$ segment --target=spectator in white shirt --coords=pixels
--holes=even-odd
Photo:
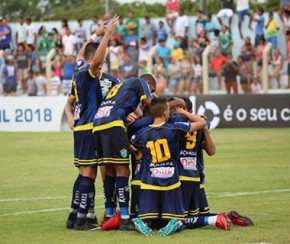
[[[252,21],[252,17],[253,13],[251,12],[249,4],[249,0],[237,0],[237,12],[239,23],[238,22],[239,31],[241,39],[243,39],[243,36],[241,31],[242,23],[244,19],[245,15],[248,15],[250,19],[249,21],[249,25],[248,26],[251,31],[252,29],[251,25]]]
[[[33,45],[31,46],[35,47],[37,34],[36,35],[37,31],[30,18],[27,18],[26,21],[26,45]]]
[[[78,19],[77,22],[78,22],[78,26],[75,30],[74,34],[76,38],[76,52],[77,54],[86,40],[86,31],[84,27],[83,26],[83,21],[82,19]]]
[[[62,43],[64,46],[64,55],[75,55],[76,45],[76,39],[74,35],[71,32],[69,28],[70,27],[66,27],[66,32],[64,36],[62,38]]]
[[[27,36],[26,27],[24,22],[24,18],[23,16],[19,16],[18,19],[18,24],[16,30],[16,44],[22,43],[25,44],[26,42],[26,34]]]
[[[175,23],[175,27],[174,31],[175,37],[181,36],[184,40],[185,39],[187,38],[189,23],[188,16],[185,15],[183,9],[180,9],[179,11],[179,15],[176,20]]]
[[[35,81],[37,88],[37,94],[35,95],[40,96],[45,96],[46,94],[46,85],[47,81],[43,73],[39,72],[37,73],[36,74]]]

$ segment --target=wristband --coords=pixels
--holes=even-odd
[[[90,37],[95,43],[96,41],[98,37],[99,36],[95,33]]]

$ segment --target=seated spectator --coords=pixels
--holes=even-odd
[[[171,53],[171,49],[167,46],[166,45],[166,41],[165,39],[161,39],[160,41],[159,39],[159,44],[156,48],[155,52],[156,54],[162,61],[165,66],[165,67],[169,67],[168,66],[170,62]]]
[[[178,91],[180,95],[181,93],[179,86],[180,76],[181,78],[180,69],[180,64],[176,59],[172,57],[170,63],[168,67],[169,73],[169,86],[173,94],[177,94],[177,90]]]
[[[198,55],[200,55],[200,48],[198,44],[196,39],[192,38],[191,38],[189,42],[189,45],[188,52],[191,57],[192,58],[193,58]]]
[[[45,77],[43,72],[38,72],[40,73],[36,73],[35,80],[37,88],[37,96],[46,96],[46,87],[47,81]]]
[[[137,66],[135,62],[134,64],[131,59],[130,55],[126,54],[124,58],[124,63],[120,68],[120,74],[122,78],[123,79],[125,80],[132,77],[136,77],[138,72]]]
[[[219,43],[221,51],[221,53],[225,56],[227,56],[228,53],[231,52],[232,46],[232,38],[231,33],[225,25],[223,25],[219,34]]]
[[[202,55],[203,52],[206,47],[206,46],[210,44],[209,41],[206,36],[206,33],[203,29],[200,33],[200,34],[197,39],[197,42],[199,46],[199,51],[200,51],[199,55]]]
[[[156,31],[157,35],[157,42],[161,41],[159,40],[165,40],[166,42],[167,38],[167,31],[165,27],[164,28],[164,23],[163,21],[159,21],[158,23],[158,27]]]
[[[220,11],[218,12],[217,17],[219,22],[221,26],[224,25],[222,21],[222,18],[227,17],[229,18],[229,23],[228,27],[231,28],[233,13],[233,0],[221,0],[222,4],[222,7]]]
[[[206,33],[207,38],[210,40],[210,39],[214,34],[215,28],[216,30],[216,26],[215,24],[212,20],[212,16],[211,14],[207,14],[206,22],[205,25],[204,29]]]
[[[204,19],[203,12],[200,10],[198,10],[196,14],[197,18],[195,22],[195,33],[197,38],[199,36],[201,31],[205,30],[206,20]]]
[[[245,62],[241,56],[238,57],[238,62],[240,81],[241,86],[244,93],[246,94],[251,92],[251,83],[252,71],[252,67],[248,64],[250,63]]]
[[[27,90],[28,96],[36,96],[37,92],[37,88],[35,79],[34,74],[30,69],[28,72],[28,88]]]
[[[279,49],[275,49],[277,50],[274,50],[274,53],[272,61],[272,67],[273,73],[270,75],[273,77],[277,80],[278,87],[279,89],[281,88],[281,84],[280,80],[281,72],[283,69],[284,64],[284,60]],[[269,87],[270,89],[271,87],[271,82]]]
[[[255,53],[255,48],[251,42],[250,36],[249,38],[248,35],[245,39],[243,46],[241,48],[241,54],[240,54],[244,60],[244,61],[251,62],[253,59],[254,61]]]
[[[202,61],[200,56],[195,56],[193,60],[194,62],[192,66],[193,70],[193,92],[195,95],[199,93],[198,92],[201,94],[203,94],[203,80]],[[191,87],[190,88],[191,90]]]
[[[225,80],[225,85],[227,93],[228,94],[232,93],[231,92],[231,88],[233,89],[233,93],[236,94],[238,94],[238,87],[237,80],[237,76],[239,73],[239,69],[238,65],[234,60],[233,62],[232,54],[228,54],[227,57],[227,59],[223,66],[223,73]]]
[[[159,57],[155,57],[155,63],[152,70],[153,74],[156,79],[157,86],[156,91],[157,95],[159,96],[163,96],[165,91],[166,85],[166,79],[165,75],[166,69],[162,61]]]
[[[220,90],[221,90],[222,73],[222,69],[223,65],[226,61],[227,59],[221,53],[220,49],[217,49],[215,52],[214,56],[211,58],[210,63],[210,76],[215,77],[217,77],[217,81],[218,85],[217,89]]]
[[[128,51],[127,50],[127,54],[131,57],[131,62],[137,65],[138,62],[139,52],[137,48],[137,46],[136,42],[130,42],[129,45],[130,47]]]
[[[64,57],[66,58],[62,64],[62,91],[65,96],[69,95],[70,91],[71,91],[72,81],[74,71],[75,61],[73,56],[72,55],[68,55]],[[55,71],[57,71],[56,68]],[[57,76],[56,74],[55,76]]]
[[[255,47],[257,47],[259,43],[259,40],[262,36],[264,39],[264,27],[265,23],[264,10],[263,8],[259,8],[257,12],[257,17],[253,17],[253,21],[257,22],[257,24],[255,30]]]
[[[17,68],[15,64],[14,63],[13,56],[11,55],[9,55],[5,61],[5,65],[2,72],[3,72],[4,79],[3,90],[3,96],[9,96],[7,95],[14,96],[15,96],[16,92],[17,84]]]
[[[178,61],[181,61],[184,57],[183,51],[180,47],[180,43],[178,42],[174,42],[173,44],[173,48],[171,52],[171,57],[172,57]]]
[[[269,12],[269,18],[265,26],[266,30],[266,38],[267,42],[271,43],[272,44],[272,48],[273,50],[277,49],[277,32],[279,29],[279,23],[273,17],[273,12]]]
[[[253,81],[251,85],[251,93],[254,94],[260,94],[261,92],[262,87],[258,77],[255,77],[253,80]]]
[[[180,1],[178,0],[167,0],[166,5],[166,20],[168,25],[171,32],[172,33],[173,33],[173,29],[175,22],[176,18],[178,17],[178,13],[180,6]]]

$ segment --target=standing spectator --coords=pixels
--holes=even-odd
[[[239,31],[241,39],[243,39],[242,30],[241,32],[242,23],[244,19],[245,15],[248,15],[250,19],[249,18],[249,23],[248,27],[251,31],[252,29],[251,25],[252,21],[252,15],[253,15],[250,9],[249,2],[249,0],[237,0],[237,12],[239,21],[238,25],[239,29]]]
[[[159,44],[156,48],[155,52],[157,56],[161,59],[166,68],[167,68],[170,62],[171,53],[171,49],[167,46],[166,45],[166,41],[165,39],[161,39],[159,40]]]
[[[22,92],[24,95],[27,91],[27,86],[28,70],[29,66],[30,68],[30,63],[29,54],[26,52],[24,44],[18,44],[16,53],[15,54],[15,60],[17,65],[18,71],[18,80],[21,82]]]
[[[141,38],[139,41],[139,53],[138,62],[138,66],[141,70],[141,75],[147,73],[147,66],[148,56],[150,48],[147,44],[146,38]],[[140,76],[139,74],[138,76]]]
[[[60,35],[58,31],[56,28],[52,28],[51,34],[52,32],[53,36],[53,40],[55,41],[55,47],[57,51],[57,52],[62,53],[63,51],[63,46],[61,33]]]
[[[67,95],[70,93],[71,89],[72,81],[74,70],[74,64],[75,66],[74,58],[72,55],[69,55],[65,56],[65,59],[62,65],[63,74],[62,77],[62,92],[65,94],[63,95]]]
[[[14,65],[13,56],[11,55],[9,55],[6,60],[5,63],[6,64],[3,69],[4,80],[3,91],[3,96],[12,95],[10,96],[15,96],[17,85],[17,68],[15,64]]]
[[[69,28],[68,24],[68,20],[64,18],[62,18],[61,21],[61,34],[63,37],[66,33],[66,30],[68,26]]]
[[[24,17],[23,16],[19,16],[18,19],[18,23],[16,29],[16,37],[15,35],[16,40],[16,44],[17,46],[20,42],[21,43],[25,44],[26,42],[26,29],[24,21]]]
[[[60,55],[56,55],[55,59],[54,59],[52,64],[53,66],[54,74],[52,75],[62,78],[63,71],[62,70],[62,57]]]
[[[217,82],[218,86],[217,89],[220,90],[221,90],[222,73],[222,69],[223,65],[226,61],[227,60],[221,53],[220,49],[217,49],[215,52],[214,56],[211,58],[210,63],[211,71],[210,75],[214,77],[217,77]]]
[[[36,96],[37,92],[37,88],[33,72],[30,69],[28,72],[28,88],[27,90],[28,96]]]
[[[32,61],[31,59],[31,69],[30,69],[33,73],[37,73],[43,71],[43,67],[46,67],[44,66],[43,66],[41,61],[39,57],[37,56],[36,55]]]
[[[118,76],[119,62],[118,58],[120,47],[120,46],[117,40],[116,39],[112,39],[110,42],[110,45],[108,49],[110,62],[110,74],[114,76]]]
[[[222,4],[222,7],[220,11],[218,12],[217,17],[219,22],[221,26],[224,25],[222,21],[223,16],[224,17],[228,17],[229,19],[229,28],[231,28],[233,13],[233,0],[221,0]]]
[[[98,18],[97,16],[93,16],[92,19],[92,23],[90,25],[89,30],[91,35],[93,35],[99,27],[100,25],[98,22]]]
[[[123,22],[123,17],[121,16],[119,16],[119,24],[117,26],[118,34],[119,32],[122,36],[122,41],[125,41],[127,35],[127,31],[124,26],[125,26]]]
[[[164,27],[164,23],[163,21],[159,21],[158,23],[158,27],[156,31],[157,33],[157,42],[159,42],[161,40],[167,40],[167,36],[168,36],[166,28]]]
[[[247,94],[251,92],[251,83],[252,69],[250,65],[246,62],[245,62],[241,56],[238,57],[238,62],[240,81],[241,86],[244,93]]]
[[[156,29],[157,29],[154,23],[152,23],[150,18],[151,17],[147,16],[145,18],[145,23],[142,24],[140,28],[140,32],[139,36],[142,38],[146,38],[147,44],[151,47],[156,44]]]
[[[182,49],[180,47],[180,43],[178,42],[174,42],[172,51],[171,52],[171,58],[172,56],[175,60],[180,61],[184,58],[184,54]]]
[[[192,66],[193,70],[193,92],[195,95],[199,92],[201,94],[203,94],[203,83],[202,66],[201,57],[197,55],[193,58],[193,62]],[[190,83],[190,86],[188,86],[189,90],[189,95],[190,93],[192,88]]]
[[[261,92],[261,88],[262,90],[261,84],[258,77],[256,77],[253,79],[253,83],[251,85],[251,93],[254,94],[260,94]]]
[[[62,38],[62,43],[64,47],[64,55],[75,55],[76,42],[76,38],[75,37],[71,32],[69,28],[70,27],[66,27],[66,31],[64,36]]]
[[[122,79],[126,80],[127,79],[132,77],[136,77],[137,75],[138,70],[137,69],[136,63],[133,63],[131,60],[131,58],[127,53],[124,58],[124,63],[120,68],[120,72]]]
[[[26,45],[31,45],[35,47],[36,46],[37,32],[35,27],[30,18],[27,18],[26,21]]]
[[[44,75],[44,72],[40,72],[36,73],[36,75],[35,80],[37,88],[37,94],[35,95],[40,96],[46,96],[46,87],[47,81]]]
[[[215,29],[213,33],[213,35],[211,35],[209,39],[210,47],[210,57],[212,57],[217,49],[219,48],[219,33],[220,31],[216,29]]]
[[[238,64],[234,61],[233,62],[232,54],[229,53],[227,56],[227,61],[224,63],[223,68],[223,73],[225,80],[225,85],[227,93],[228,94],[232,93],[231,92],[231,88],[233,88],[233,92],[234,94],[238,94],[238,90],[237,77],[239,70]]]
[[[129,17],[125,24],[124,28],[128,31],[127,32],[128,34],[130,30],[134,31],[134,35],[138,37],[138,34],[139,22],[138,18],[135,17],[135,13],[134,11],[130,11],[129,13]]]
[[[200,34],[197,39],[197,42],[199,46],[199,53],[200,51],[199,55],[203,55],[202,54],[207,45],[211,44],[210,43],[206,36],[206,33],[203,29],[200,33]]]
[[[285,36],[286,44],[287,42],[287,36],[289,32],[290,34],[290,13],[287,14],[285,11],[284,14],[280,15],[282,14],[279,14],[281,21],[282,19],[283,25],[283,29]],[[289,5],[290,7],[290,2]]]
[[[153,66],[153,74],[156,79],[156,92],[158,95],[159,96],[163,96],[165,91],[166,85],[166,79],[165,75],[166,69],[162,61],[159,57],[155,57],[155,63]]]
[[[51,90],[50,95],[53,96],[58,96],[60,94],[61,82],[60,77],[55,75],[53,75],[50,82],[50,86]],[[54,70],[53,65],[52,68],[52,70],[55,74]]]
[[[138,36],[134,34],[134,31],[132,30],[127,31],[129,32],[129,34],[126,39],[124,44],[127,52],[130,50],[130,44],[135,43],[137,48],[138,48]]]
[[[181,74],[180,73],[180,64],[176,59],[172,57],[169,66],[168,64],[169,76],[169,84],[170,88],[173,93],[173,94],[177,94],[177,90],[179,95],[180,94],[184,91],[179,90],[179,83]]]
[[[224,56],[228,56],[226,55],[231,52],[232,46],[232,38],[231,33],[225,25],[223,25],[219,34],[219,42],[221,50],[221,52]]]
[[[272,61],[273,76],[277,81],[278,86],[279,90],[281,88],[281,84],[280,79],[281,73],[283,69],[284,64],[284,60],[279,49],[275,49],[277,50],[274,50],[274,53]],[[271,85],[268,87],[271,88]]]
[[[180,90],[183,91],[184,91],[184,87],[190,96],[191,93],[191,85],[192,81],[193,73],[192,65],[190,55],[186,54],[182,60],[180,62],[180,70],[181,76],[180,83]]]
[[[76,39],[76,53],[78,53],[84,43],[85,43],[86,39],[86,31],[83,26],[83,21],[82,19],[78,19],[77,22],[78,22],[78,26],[75,30],[74,34]]]
[[[288,65],[287,69],[288,79],[288,84],[287,88],[290,88],[290,33],[287,33],[287,55]]]
[[[181,36],[185,41],[187,41],[187,37],[188,33],[189,23],[188,16],[185,15],[183,9],[180,9],[179,11],[179,15],[176,20],[175,24],[174,33],[175,37]]]
[[[46,27],[43,25],[39,28],[38,35],[36,43],[36,53],[38,57],[39,57],[41,61],[43,66],[45,66],[46,61],[47,49],[46,41],[48,32],[46,31]]]
[[[6,49],[10,51],[11,50],[12,38],[12,30],[10,26],[8,25],[7,20],[6,18],[2,18],[1,22],[0,33],[0,50],[6,50]]]
[[[166,5],[166,20],[168,25],[170,29],[170,32],[173,33],[173,29],[175,22],[175,21],[178,16],[179,8],[180,8],[180,4],[179,0],[167,0]]]
[[[264,10],[263,8],[259,8],[257,12],[257,16],[258,15],[255,19],[253,16],[253,21],[257,22],[257,24],[255,30],[255,47],[257,47],[259,43],[259,40],[262,36],[264,39],[264,29],[265,23]]]
[[[216,30],[216,26],[215,24],[212,20],[212,16],[211,14],[207,14],[206,22],[205,25],[204,30],[206,31],[206,35],[209,40],[214,34],[215,28]]]
[[[249,38],[248,35],[245,39],[243,46],[241,48],[241,55],[243,59],[247,62],[251,62],[254,59],[255,55],[255,49],[252,43],[251,42],[250,36]]]
[[[47,38],[45,39],[47,52],[49,52],[55,47],[56,41],[57,40],[54,36],[52,32],[50,32],[47,34]]]
[[[277,49],[277,32],[279,29],[279,24],[273,17],[273,12],[269,12],[269,17],[268,21],[265,26],[266,30],[266,38],[267,42],[268,42],[272,44],[272,48],[273,50]]]
[[[195,22],[195,31],[196,37],[198,37],[201,31],[205,29],[206,21],[204,18],[203,13],[201,10],[198,10],[196,16],[197,14],[197,18]]]
[[[256,75],[259,77],[257,78],[261,78],[260,75],[262,69],[263,63],[263,53],[266,46],[266,42],[264,37],[261,37],[259,40],[259,44],[256,49],[256,60],[257,64]]]
[[[131,58],[131,62],[137,65],[138,61],[139,53],[138,51],[136,42],[130,42],[129,45],[130,47],[127,53],[128,53],[128,54]]]

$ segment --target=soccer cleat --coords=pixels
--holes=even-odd
[[[219,213],[217,217],[217,218],[215,226],[222,229],[226,231],[229,231],[230,230],[230,226],[227,220],[227,218],[225,214],[223,213]]]
[[[101,231],[118,230],[121,222],[120,212],[118,212],[114,214],[115,215],[111,217],[106,220],[102,221],[101,229],[100,229]],[[105,218],[107,218],[106,216]]]
[[[133,219],[133,222],[135,226],[135,229],[142,234],[146,236],[153,236],[153,232],[152,229],[147,226],[140,218],[137,217]]]
[[[98,224],[98,220],[95,214],[96,213],[88,213],[87,216],[87,221],[93,224]]]
[[[245,216],[240,215],[238,212],[234,211],[231,211],[227,213],[228,218],[230,219],[233,224],[243,226],[252,226],[254,225],[251,219]]]
[[[121,219],[120,226],[119,225],[119,230],[135,231],[135,226],[133,222],[132,223],[131,219]]]
[[[87,221],[86,220],[85,224],[81,225],[78,225],[77,222],[77,220],[74,226],[74,230],[83,231],[90,231],[97,230],[98,228],[89,222]]]
[[[167,236],[171,234],[180,230],[178,222],[178,220],[174,218],[170,220],[167,225],[159,230],[158,235],[158,236],[162,237]]]
[[[74,229],[74,225],[76,221],[77,217],[77,213],[71,212],[68,217],[67,221],[66,222],[66,227],[69,229]]]

